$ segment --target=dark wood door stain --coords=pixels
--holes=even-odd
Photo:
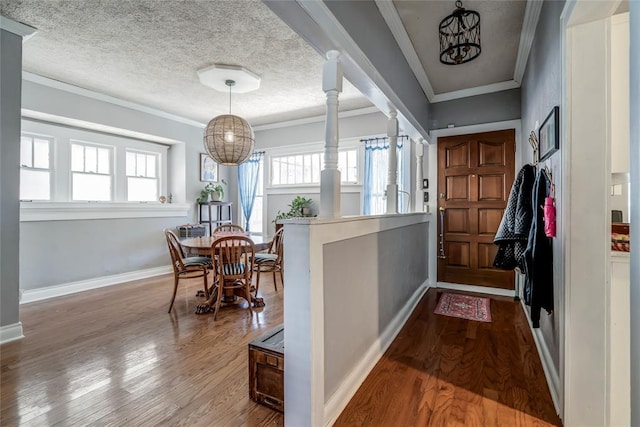
[[[443,246],[445,258],[440,258],[438,264],[438,281],[510,289],[514,288],[514,272],[493,269],[492,265],[497,249],[493,240],[503,214],[514,178],[515,152],[515,130],[508,130],[438,138],[438,208],[444,208],[444,233]],[[442,228],[440,211],[438,212],[438,236]]]

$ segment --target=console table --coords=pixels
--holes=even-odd
[[[208,225],[208,235],[211,236],[216,227],[223,224],[228,224],[232,223],[232,202],[213,201],[199,204],[199,223],[202,224]]]

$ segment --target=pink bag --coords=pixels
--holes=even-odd
[[[543,216],[545,227],[545,235],[548,237],[556,237],[556,214],[553,197],[545,197],[545,204],[543,207]]]

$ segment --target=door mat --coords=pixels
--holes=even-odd
[[[434,313],[452,317],[456,317],[471,320],[483,322],[491,322],[490,302],[489,298],[470,296],[452,293],[443,293],[441,296]]]

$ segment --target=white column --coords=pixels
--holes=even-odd
[[[423,143],[424,139],[420,137],[420,140],[415,143],[416,161],[416,188],[415,193],[414,212],[422,212],[426,211],[424,200],[424,191],[422,187],[423,175],[423,163],[424,147]]]
[[[323,90],[326,95],[325,147],[324,160],[324,168],[321,172],[320,193],[320,217],[329,218],[335,218],[340,217],[340,172],[338,168],[338,143],[339,139],[338,124],[338,96],[342,89],[342,67],[338,60],[340,53],[334,49],[326,53],[327,61],[323,67]]]
[[[387,205],[386,214],[398,214],[398,196],[397,173],[397,148],[398,128],[397,111],[391,111],[388,122],[387,135],[389,139],[389,158],[388,173],[387,196]]]

